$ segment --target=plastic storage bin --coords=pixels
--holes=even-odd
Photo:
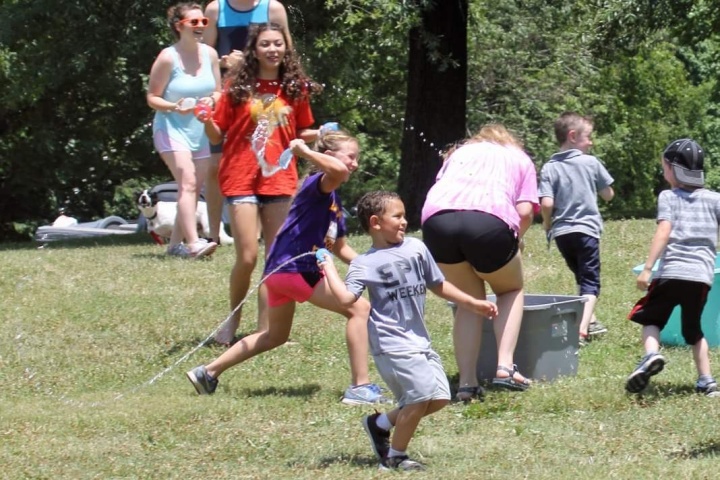
[[[701,319],[701,324],[704,334],[709,346],[714,347],[720,346],[720,255],[716,255],[714,277],[712,288],[708,294],[707,301]],[[668,345],[686,345],[685,341],[681,333],[681,315],[679,306],[673,310],[666,326],[661,332],[661,343]],[[633,272],[637,277],[644,267],[644,263],[633,268]],[[653,275],[657,270],[660,262],[656,262],[652,269]]]
[[[579,326],[581,322],[585,297],[556,295],[534,295],[526,294],[521,328],[514,356],[519,372],[525,376],[537,380],[551,380],[562,375],[576,375],[578,366]],[[483,331],[479,356],[477,364],[477,378],[490,380],[495,377],[497,365],[497,348],[492,320],[486,319],[483,323]],[[495,295],[489,295],[488,300],[495,302]],[[450,304],[454,311],[456,305]]]

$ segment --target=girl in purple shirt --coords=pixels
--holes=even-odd
[[[347,307],[340,306],[332,294],[314,255],[302,255],[325,247],[348,264],[357,254],[346,242],[346,230],[339,198],[335,190],[348,180],[351,173],[357,169],[359,145],[356,139],[342,130],[324,132],[317,141],[316,150],[311,150],[302,139],[291,140],[290,146],[294,155],[307,160],[318,170],[307,178],[293,200],[289,213],[274,241],[267,259],[265,270],[269,313],[269,328],[243,338],[210,364],[194,368],[186,374],[200,394],[210,394],[216,389],[218,376],[227,369],[256,355],[284,344],[289,336],[297,302],[309,302],[322,308],[341,314],[347,318],[346,336],[350,359],[352,383],[345,391],[342,403],[354,405],[385,403],[379,387],[369,382],[367,324],[370,307],[365,298]]]

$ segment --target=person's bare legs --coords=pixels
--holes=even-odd
[[[290,208],[291,200],[276,202],[266,204],[260,207],[259,223],[264,239],[264,259],[267,260],[271,246],[280,228],[287,217]],[[268,328],[267,301],[267,291],[263,284],[258,291],[258,309],[257,330],[263,330]],[[260,232],[256,232],[256,245],[257,243],[257,237]]]
[[[586,299],[583,308],[583,313],[581,323],[579,328],[579,332],[581,336],[587,336],[590,324],[594,319],[594,311],[598,298],[596,295],[583,295]]]
[[[289,302],[269,309],[270,322],[268,330],[258,331],[245,337],[233,345],[216,359],[205,367],[208,374],[215,379],[228,369],[261,353],[275,348],[287,342],[292,325],[295,310],[296,302]]]
[[[490,286],[495,294],[498,310],[498,314],[493,321],[493,327],[496,339],[498,354],[498,366],[503,366],[512,370],[514,363],[514,353],[521,327],[524,305],[523,274],[521,256],[519,252],[509,263],[493,273],[480,275]],[[507,372],[499,369],[496,373],[496,378],[504,378],[511,375]],[[513,377],[516,381],[521,382],[526,381],[525,377],[516,372]]]
[[[364,385],[370,383],[368,362],[369,344],[367,326],[370,309],[369,302],[362,297],[348,308],[341,306],[332,294],[324,277],[316,286],[312,296],[309,301],[318,307],[341,314],[347,319],[346,328],[346,342],[348,350],[351,375],[351,385]]]
[[[234,238],[234,245],[236,257],[230,276],[230,306],[233,311],[245,298],[249,289],[252,273],[256,264],[258,252],[257,234],[256,229],[257,225],[256,220],[258,212],[258,205],[253,203],[243,203],[235,205],[229,205],[231,227]],[[232,315],[215,336],[215,342],[222,344],[228,344],[232,343],[240,321],[242,309],[241,308]]]
[[[642,331],[642,339],[644,348],[646,353],[655,353],[659,352],[660,348],[660,329],[655,326],[650,325],[648,326],[643,326]]]
[[[711,370],[709,356],[709,349],[707,340],[703,337],[700,341],[696,342],[692,347],[694,360],[698,374],[698,376],[706,375],[711,377]]]
[[[426,416],[436,412],[443,408],[449,403],[448,400],[430,400],[430,401],[407,405],[402,408],[396,408],[387,413],[388,418],[394,427],[391,442],[391,447],[395,450],[402,451],[406,451],[421,419]]]
[[[222,220],[223,197],[220,191],[218,179],[218,169],[219,161],[221,157],[221,153],[212,153],[206,169],[205,194],[205,198],[207,206],[210,238],[217,243],[220,244],[220,231]]]
[[[171,238],[171,245],[179,244],[183,238],[189,246],[198,240],[196,218],[198,190],[198,176],[191,152],[176,151],[174,152],[164,152],[160,156],[169,169],[178,186],[177,215]]]
[[[477,376],[477,364],[480,348],[483,324],[483,319],[477,314],[458,305],[455,316],[453,331],[453,340],[455,357],[459,372],[459,387],[477,387],[478,383]],[[482,299],[486,298],[485,282],[479,277],[471,265],[467,261],[456,264],[438,264],[446,279],[464,292],[476,298]]]

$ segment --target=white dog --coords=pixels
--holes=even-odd
[[[177,211],[177,202],[171,201],[159,201],[156,193],[146,189],[138,194],[137,203],[138,208],[145,218],[147,222],[147,228],[156,243],[163,244],[167,242],[171,236]],[[206,202],[198,200],[196,215],[199,236],[208,238],[210,234]],[[221,223],[220,232],[220,243],[223,245],[232,245],[234,241],[226,232],[224,227]]]

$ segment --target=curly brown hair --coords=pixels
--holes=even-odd
[[[387,205],[391,200],[400,200],[400,196],[394,191],[369,191],[361,197],[357,204],[357,214],[362,228],[365,232],[369,232],[370,228],[370,219],[373,215],[380,216],[384,213]]]
[[[257,79],[259,71],[259,62],[255,54],[258,38],[261,33],[269,30],[281,32],[286,46],[286,51],[279,70],[279,79],[283,93],[293,101],[308,96],[320,93],[323,89],[322,85],[315,82],[305,73],[295,49],[287,47],[289,43],[285,29],[275,23],[267,23],[250,26],[248,42],[244,52],[244,61],[238,63],[228,71],[227,78],[228,94],[234,106],[245,102],[251,98],[256,89]]]

